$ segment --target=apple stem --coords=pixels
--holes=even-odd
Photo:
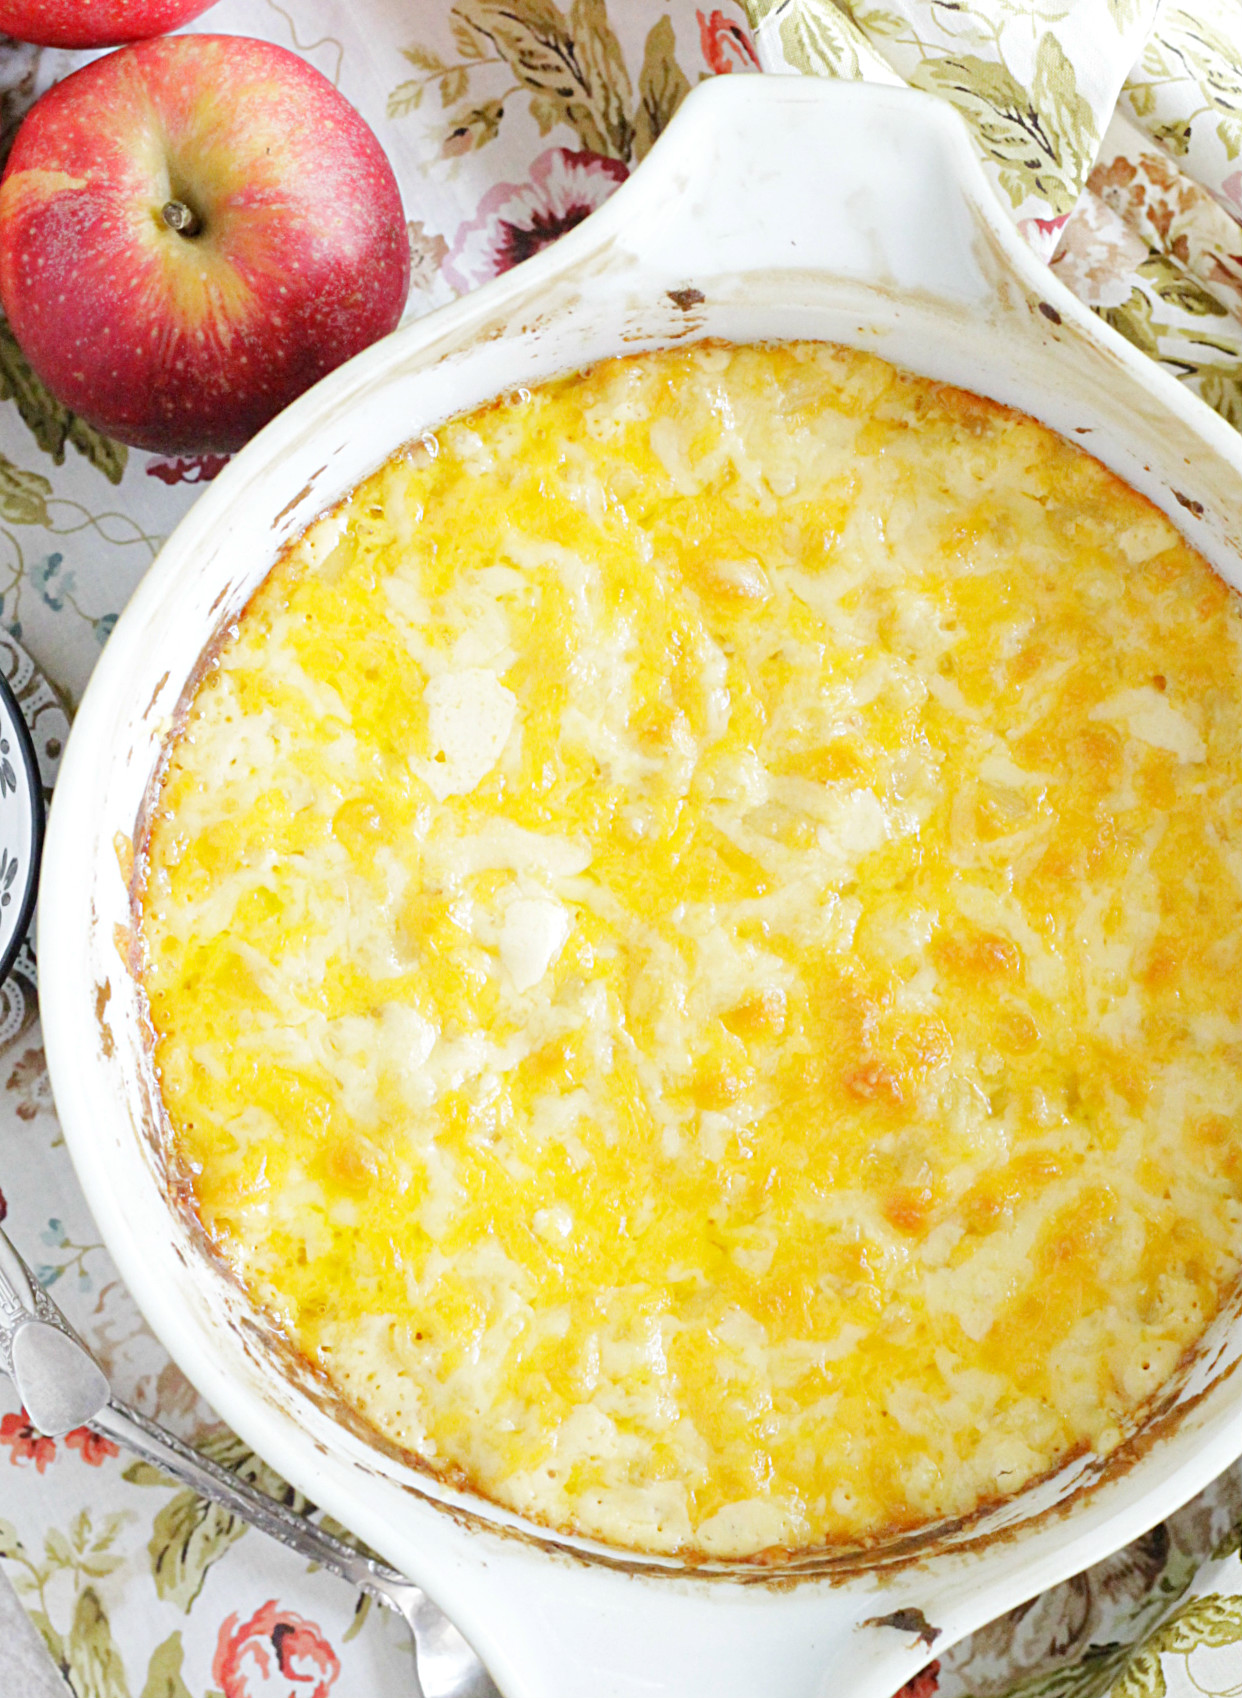
[[[162,209],[163,220],[170,228],[187,238],[191,238],[199,233],[201,226],[201,220],[191,207],[176,199],[166,202]]]

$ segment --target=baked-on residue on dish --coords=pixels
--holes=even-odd
[[[1160,513],[1087,455],[1026,417],[839,347],[697,347],[613,361],[454,421],[395,457],[286,551],[198,688],[151,814],[141,906],[144,971],[173,1157],[211,1239],[258,1301],[372,1426],[443,1474],[547,1525],[632,1549],[736,1556],[874,1539],[1002,1497],[1083,1446],[1107,1453],[1199,1336],[1234,1280],[1242,1254],[1242,627],[1238,601]]]

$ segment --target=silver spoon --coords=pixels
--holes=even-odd
[[[114,1441],[252,1525],[333,1572],[406,1618],[414,1637],[419,1698],[501,1698],[484,1667],[460,1633],[422,1590],[396,1571],[358,1552],[182,1442],[170,1432],[113,1397],[103,1370],[0,1229],[0,1368],[11,1375],[32,1425],[52,1437],[84,1425]]]

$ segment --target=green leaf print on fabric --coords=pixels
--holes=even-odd
[[[485,56],[485,46],[479,39],[468,22],[461,17],[453,16],[450,20],[450,26],[455,46],[464,60],[482,60]]]
[[[151,1656],[147,1677],[139,1698],[192,1698],[181,1676],[184,1655],[180,1631],[175,1631],[158,1646]]]
[[[1154,358],[1159,358],[1159,346],[1150,303],[1140,289],[1133,287],[1127,301],[1117,306],[1096,308],[1098,315],[1140,350]]]
[[[873,52],[866,38],[853,22],[831,5],[824,5],[816,0],[787,0],[778,20],[779,34],[783,55],[789,65],[802,72],[861,81],[873,65]]]
[[[551,0],[458,0],[449,21],[461,61],[450,66],[434,50],[416,42],[402,52],[418,74],[391,90],[387,116],[395,119],[419,110],[432,83],[438,87],[443,107],[456,107],[440,150],[445,158],[479,149],[498,137],[507,104],[514,95],[525,95],[541,137],[563,124],[574,132],[580,149],[629,163],[644,157],[691,87],[676,59],[676,40],[671,18],[659,16],[647,35],[636,99],[622,46],[609,21],[606,0],[574,0],[566,14]],[[517,80],[503,93],[483,100],[473,75],[500,65]]]
[[[1146,280],[1162,302],[1194,316],[1229,318],[1228,309],[1198,281],[1176,262],[1163,254],[1154,251],[1149,258],[1137,267],[1136,275]]]
[[[447,108],[463,98],[468,89],[468,70],[464,67],[457,67],[447,71],[438,79],[437,87],[442,107]]]
[[[999,181],[1016,209],[1032,194],[1045,200],[1056,215],[1070,212],[1080,191],[1061,166],[1055,127],[1037,108],[1032,97],[1004,65],[970,55],[924,61],[911,75],[911,84],[947,98],[966,117],[998,169]],[[1053,64],[1049,59],[1045,78],[1051,82]]]
[[[1164,1698],[1167,1689],[1162,1664],[1157,1650],[1149,1643],[1133,1654],[1123,1671],[1110,1690],[1109,1698]]]
[[[419,109],[429,88],[434,84],[438,90],[441,106],[446,108],[465,96],[468,87],[469,69],[466,65],[449,67],[430,49],[414,43],[402,50],[402,55],[421,74],[401,84],[391,92],[387,105],[387,117],[401,117]]]
[[[464,114],[445,139],[441,152],[444,157],[455,156],[483,146],[498,135],[504,110],[503,101],[493,100],[482,103]]]
[[[1174,75],[1174,68],[1159,39],[1152,34],[1145,44],[1139,60],[1139,66],[1143,75],[1152,78],[1166,78]]]
[[[1189,156],[1196,136],[1214,135],[1230,163],[1242,154],[1242,23],[1236,8],[1219,7],[1214,21],[1189,8],[1167,6],[1159,13],[1158,34],[1153,34],[1143,52],[1137,72],[1127,80],[1123,90],[1123,102],[1152,138],[1184,159]],[[1153,122],[1162,109],[1164,122]]]
[[[597,106],[600,50],[597,43],[593,62],[587,48],[580,48],[572,35],[567,18],[551,0],[463,0],[453,11],[479,37],[490,43],[528,93],[542,98],[557,109],[561,119],[575,131],[583,148],[610,157],[626,157],[617,147],[629,132],[615,133],[615,104],[610,98]]]
[[[854,3],[850,8],[853,19],[868,36],[899,36],[909,27],[906,20],[879,7],[862,7]]]
[[[247,1531],[247,1523],[188,1489],[179,1490],[157,1514],[148,1548],[156,1594],[189,1613],[211,1566]],[[199,1445],[199,1450],[296,1512],[305,1513],[311,1506],[307,1500],[230,1432],[216,1433]],[[141,1463],[125,1474],[137,1484],[168,1484],[156,1469],[138,1478]]]
[[[180,1492],[158,1512],[148,1549],[157,1596],[189,1612],[202,1587],[208,1570],[246,1530],[246,1523],[188,1490]]]
[[[70,1568],[78,1575],[96,1579],[105,1577],[123,1565],[125,1559],[113,1548],[125,1517],[117,1514],[106,1517],[98,1534],[94,1531],[90,1510],[82,1509],[71,1524],[71,1541],[63,1565]]]
[[[412,79],[401,84],[391,91],[388,98],[386,113],[389,119],[407,116],[420,107],[425,90],[426,84],[418,79]]]
[[[569,17],[569,31],[592,107],[609,138],[611,156],[627,160],[633,152],[634,132],[630,114],[632,95],[629,77],[621,47],[608,21],[604,0],[574,0]]]
[[[1242,1642],[1242,1597],[1208,1593],[1188,1599],[1146,1642],[1162,1652],[1185,1655],[1201,1647],[1216,1648]]]
[[[39,474],[22,470],[0,453],[0,517],[14,524],[37,524],[47,527],[50,522],[46,504],[53,491],[51,481]]]
[[[1165,1698],[1167,1683],[1162,1661],[1164,1655],[1179,1655],[1186,1658],[1200,1648],[1219,1648],[1242,1642],[1242,1597],[1209,1593],[1191,1598],[1157,1629],[1131,1657],[1110,1692],[1109,1698]]]
[[[36,1607],[26,1606],[29,1618],[43,1642],[52,1660],[63,1673],[67,1666],[65,1656],[64,1642],[45,1611]]]
[[[1160,35],[1170,56],[1180,61],[1185,70],[1217,107],[1242,116],[1242,67],[1239,63],[1239,54],[1242,49],[1242,28],[1237,40],[1230,41],[1200,16],[1184,8],[1172,7],[1161,12]]]
[[[1098,151],[1099,135],[1091,106],[1078,90],[1074,68],[1054,34],[1048,31],[1041,39],[1037,50],[1032,90],[1033,101],[1052,138],[1058,164],[1068,180],[1074,199],[1080,194]]]
[[[417,69],[435,74],[443,73],[445,64],[435,52],[415,42],[402,50],[402,56]]]
[[[529,103],[529,109],[532,117],[536,123],[541,137],[546,136],[560,120],[560,110],[557,104],[539,95],[531,95]],[[503,116],[503,106],[497,101],[498,114],[497,131],[499,127],[499,116]]]
[[[124,1565],[125,1557],[115,1549],[121,1529],[131,1516],[127,1510],[106,1514],[97,1530],[90,1510],[83,1508],[74,1518],[67,1534],[54,1527],[45,1532],[42,1562],[34,1560],[9,1526],[0,1553],[18,1566],[13,1580],[32,1621],[61,1672],[76,1680],[72,1673],[75,1634],[78,1630],[82,1599],[89,1594],[99,1605],[92,1588],[81,1582],[102,1578]],[[77,1605],[68,1641],[52,1622],[50,1596],[54,1596],[66,1575],[72,1576]]]
[[[25,1555],[24,1548],[16,1530],[11,1523],[0,1517],[0,1558],[24,1559]]]
[[[667,125],[689,91],[690,83],[676,62],[674,30],[670,19],[665,16],[658,20],[647,36],[639,83],[639,99],[634,128],[634,159],[641,160]]]
[[[114,484],[121,482],[128,456],[126,447],[107,438],[54,398],[33,371],[21,350],[7,322],[0,317],[0,400],[11,400],[16,404],[20,417],[41,449],[58,465],[64,462],[66,443],[70,444]]]
[[[66,1648],[69,1681],[76,1698],[131,1698],[122,1661],[113,1638],[108,1618],[93,1588],[88,1587],[79,1595]]]
[[[1152,356],[1233,426],[1242,430],[1242,335],[1237,322],[1193,276],[1163,255],[1154,251],[1130,273],[1136,280],[1126,301],[1117,307],[1096,306],[1094,310],[1145,354]]]
[[[159,1486],[169,1488],[175,1487],[177,1483],[172,1477],[153,1465],[144,1461],[135,1461],[123,1470],[122,1478],[129,1483],[141,1486]]]
[[[1150,126],[1148,132],[1152,139],[1175,155],[1184,156],[1188,154],[1191,140],[1191,123],[1187,120],[1176,119]]]

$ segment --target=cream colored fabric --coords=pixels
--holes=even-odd
[[[1242,270],[1242,9],[1232,0],[1195,0],[1194,8],[1148,0],[754,0],[747,0],[763,69],[910,84],[949,101],[968,124],[999,198],[1031,246],[1088,306],[1167,368],[1234,424],[1242,427],[1242,325],[1238,282]]]

